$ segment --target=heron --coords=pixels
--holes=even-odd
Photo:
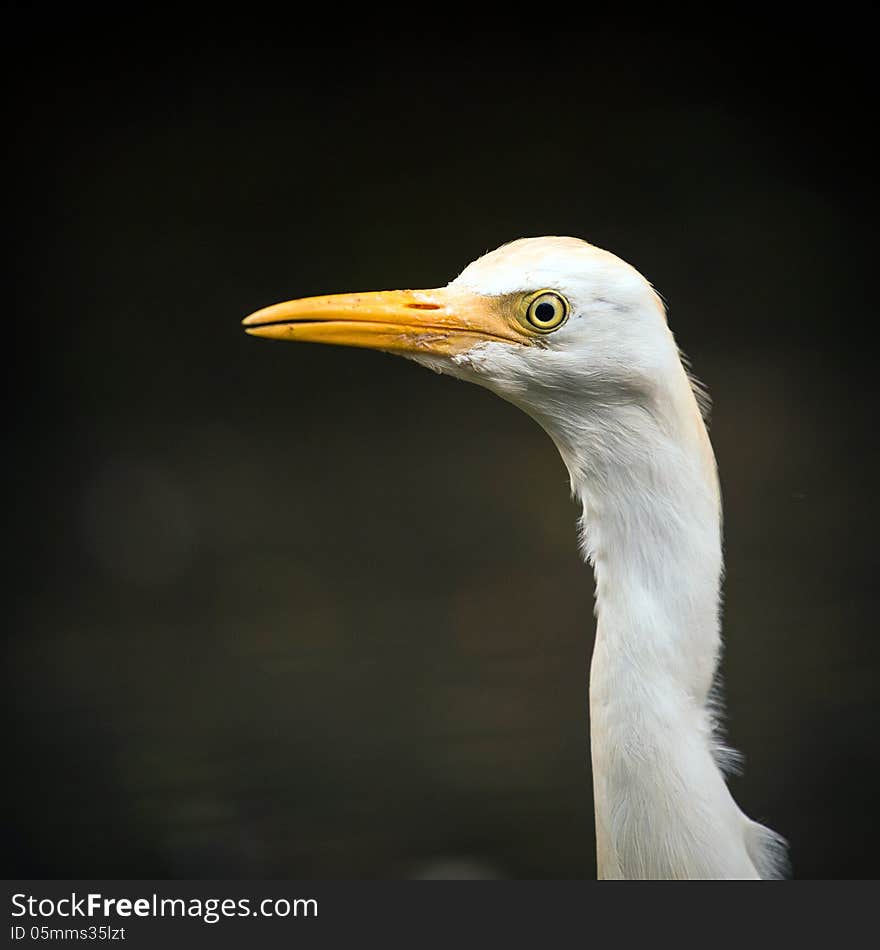
[[[570,476],[571,492],[581,509],[578,530],[581,553],[594,572],[596,632],[589,677],[589,722],[598,878],[604,879],[770,879],[786,875],[786,843],[780,835],[746,816],[734,800],[725,779],[738,760],[721,735],[717,679],[721,645],[722,518],[717,466],[704,419],[704,390],[693,377],[669,327],[665,303],[642,273],[617,256],[578,238],[547,236],[515,240],[476,259],[445,287],[314,296],[266,306],[244,319],[245,332],[257,337],[364,347],[401,355],[431,369],[485,387],[534,418],[554,442]]]

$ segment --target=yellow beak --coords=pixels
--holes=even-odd
[[[242,322],[247,333],[266,338],[364,347],[397,353],[452,356],[470,349],[480,342],[492,341],[526,345],[528,337],[509,316],[509,302],[503,297],[488,297],[459,289],[441,288],[429,290],[404,290],[346,294],[299,299],[273,305],[251,314]]]

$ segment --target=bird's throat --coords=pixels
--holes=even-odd
[[[640,420],[639,438],[624,430],[599,438],[584,425],[585,445],[559,445],[583,508],[581,527],[584,553],[595,572],[597,632],[590,677],[590,720],[599,876],[608,878],[755,877],[738,826],[744,820],[728,791],[718,765],[710,699],[720,646],[718,610],[722,562],[719,500],[713,456],[701,420],[691,439],[663,424]],[[603,444],[615,449],[603,456]]]

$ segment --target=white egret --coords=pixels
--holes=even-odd
[[[597,627],[590,677],[590,724],[599,877],[608,879],[769,878],[782,876],[786,844],[777,834],[745,816],[731,796],[722,772],[733,756],[719,738],[713,689],[720,648],[721,505],[715,460],[694,389],[668,324],[663,303],[648,281],[631,266],[610,253],[574,238],[543,237],[514,241],[476,260],[443,289],[345,294],[295,300],[264,308],[243,321],[248,333],[267,338],[360,346],[401,354],[437,371],[485,386],[535,419],[554,441],[570,474],[572,491],[583,507],[579,528],[584,557],[594,568]]]

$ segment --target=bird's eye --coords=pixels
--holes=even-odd
[[[557,293],[550,291],[541,291],[529,300],[526,312],[526,320],[532,328],[544,333],[554,331],[564,323],[568,315],[569,309],[567,301]]]

